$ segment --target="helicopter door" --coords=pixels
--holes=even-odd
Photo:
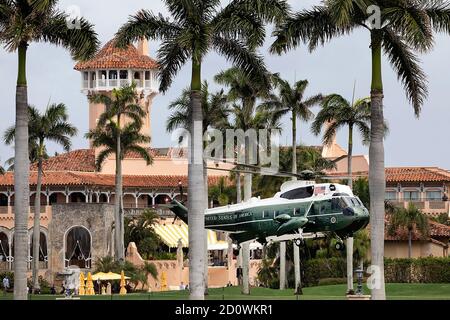
[[[326,231],[333,229],[333,224],[335,224],[337,220],[334,210],[332,210],[332,200],[324,200],[322,201],[318,201],[313,204],[310,211],[308,218],[310,221],[314,221],[316,227]]]

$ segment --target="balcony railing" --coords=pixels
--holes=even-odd
[[[449,208],[449,202],[447,201],[433,200],[406,200],[402,201],[396,200],[389,200],[390,203],[395,206],[401,208],[408,208],[409,204],[411,203],[417,208],[421,210],[425,213],[444,213],[448,212]]]
[[[166,208],[152,207],[137,207],[139,208],[133,207],[125,207],[125,204],[124,206],[124,214],[127,216],[137,216],[141,215],[144,210],[149,209],[155,210],[159,216],[164,217],[174,217],[174,213],[170,210]]]
[[[100,79],[96,80],[83,80],[82,85],[84,90],[100,88],[104,89],[105,88],[115,88],[119,86],[121,87],[129,85],[133,82],[136,83],[136,87],[140,89],[144,89],[148,90],[157,91],[158,89],[158,85],[157,81],[153,80],[144,80],[136,79],[132,80],[128,79]]]

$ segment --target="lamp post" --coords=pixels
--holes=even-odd
[[[364,271],[363,269],[356,269],[355,272],[357,276],[357,281],[358,281],[356,293],[358,295],[363,295],[363,288],[362,283]]]

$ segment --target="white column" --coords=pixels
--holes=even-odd
[[[286,286],[286,242],[283,241],[281,242],[280,243],[279,253],[280,257],[280,272],[279,270],[280,278],[280,290],[284,290]]]
[[[138,201],[139,195],[137,194],[135,194],[135,207],[138,208]]]

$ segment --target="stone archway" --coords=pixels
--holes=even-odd
[[[68,267],[72,265],[75,265],[81,268],[91,268],[91,262],[92,238],[88,229],[82,226],[73,226],[66,232],[65,241],[65,267]]]

